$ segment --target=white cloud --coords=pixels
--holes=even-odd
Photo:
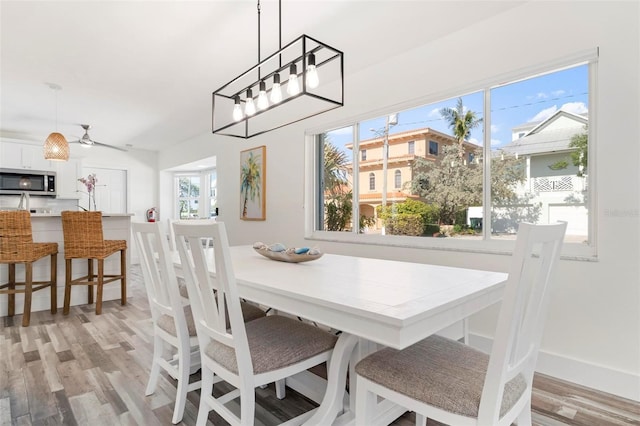
[[[539,99],[544,99],[548,98],[548,95],[546,93],[540,92],[538,94],[537,92],[536,98]]]
[[[583,102],[569,102],[571,103],[566,103],[562,105],[560,109],[564,111],[576,114],[581,114],[586,113],[588,112],[588,108],[586,106]]]
[[[561,96],[565,94],[565,91],[561,89],[560,90],[556,90],[551,92],[552,96],[557,97]]]
[[[558,110],[557,106],[553,105],[554,106],[545,109],[539,112],[532,118],[527,121],[529,122],[535,122],[542,121],[548,118],[552,115]]]
[[[498,125],[496,125],[492,124],[491,127],[491,133],[497,133],[500,129]]]
[[[471,138],[467,141],[469,142],[476,145],[481,146],[482,146],[482,142],[475,138]]]
[[[438,108],[434,108],[428,113],[428,117],[431,118],[441,118],[440,109]]]
[[[498,139],[491,139],[491,145],[492,147],[502,145],[502,141]]]

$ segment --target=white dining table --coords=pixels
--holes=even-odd
[[[400,349],[407,347],[499,301],[502,297],[507,274],[499,272],[352,256],[325,254],[314,262],[290,263],[271,260],[259,254],[250,246],[233,246],[230,250],[240,297],[341,331],[329,365],[326,389],[319,408],[305,424],[312,425],[340,425],[353,423],[354,416],[350,408],[354,403],[355,375],[352,370],[356,362],[379,345]],[[381,405],[389,421],[401,414],[397,407]],[[350,396],[345,394],[346,373],[350,370]],[[180,266],[176,255],[176,267]],[[424,260],[428,262],[428,252]],[[210,271],[215,274],[214,266]]]

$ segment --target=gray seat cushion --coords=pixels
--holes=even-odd
[[[175,323],[173,317],[163,314],[159,318],[157,323],[158,327],[170,334],[174,336],[177,336]],[[196,336],[196,329],[190,305],[189,306],[184,307],[184,313],[187,325],[189,336]]]
[[[489,356],[462,343],[439,336],[433,335],[401,351],[389,348],[383,349],[365,358],[356,365],[355,369],[358,374],[372,381],[412,398],[452,413],[470,417],[477,417],[488,363]],[[499,416],[504,415],[518,400],[527,388],[523,375],[519,375],[506,384]]]
[[[284,316],[274,315],[259,318],[246,324],[246,331],[255,375],[282,368],[312,357],[333,348],[337,340],[337,337],[323,330],[313,326]],[[236,358],[234,349],[213,340],[205,350],[205,354],[230,371],[238,373]]]

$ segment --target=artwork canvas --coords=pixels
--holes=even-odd
[[[266,146],[261,146],[252,149],[241,151],[240,158],[240,218],[243,220],[266,220]]]

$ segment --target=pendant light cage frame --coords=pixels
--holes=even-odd
[[[299,37],[212,93],[212,133],[247,139],[303,120],[340,107],[344,105],[344,56],[343,52],[304,34]],[[247,92],[252,93],[253,103],[257,105],[261,86],[266,88],[269,99],[274,88],[274,81],[279,82],[283,100],[276,103],[270,101],[264,109],[257,108],[253,115],[246,115]],[[320,81],[316,88],[308,80],[310,62],[314,62]],[[297,77],[300,93],[294,94],[288,93],[292,83],[289,79],[293,73]],[[239,104],[242,111],[242,117],[233,118],[233,110]]]

